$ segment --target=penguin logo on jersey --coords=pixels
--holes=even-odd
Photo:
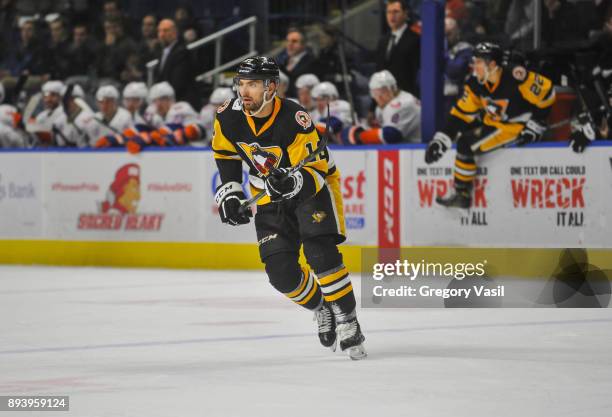
[[[323,211],[315,211],[312,215],[312,223],[316,223],[317,224],[321,223],[327,216],[327,214]]]
[[[297,123],[304,128],[304,130],[308,129],[312,124],[312,120],[310,116],[309,116],[307,112],[301,110],[296,112],[295,117]]]
[[[238,145],[247,156],[259,173],[263,175],[268,175],[271,169],[279,167],[282,156],[282,151],[280,147],[276,146],[262,147],[257,143],[247,144],[243,142],[237,142]]]

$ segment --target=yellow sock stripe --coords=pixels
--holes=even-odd
[[[317,292],[318,286],[316,280],[313,280],[313,285],[311,290],[309,294],[302,300],[298,302],[296,304],[303,305],[310,301],[315,293]]]
[[[292,292],[284,294],[289,298],[292,298],[297,296],[303,291],[307,284],[309,279],[310,279],[310,275],[308,269],[306,268],[302,268],[303,276],[303,278],[301,283],[297,289]]]
[[[465,176],[460,174],[456,172],[455,171],[454,176],[457,178],[463,181],[467,181],[470,182],[474,180],[474,176]]]
[[[344,267],[338,271],[318,279],[320,285],[327,285],[333,282],[342,278],[344,274],[348,274],[348,268]]]
[[[456,165],[461,168],[467,170],[473,170],[477,169],[477,167],[475,163],[466,163],[456,159],[455,162]]]
[[[349,285],[349,286],[342,290],[332,295],[325,295],[324,297],[326,301],[330,302],[335,301],[340,298],[349,293],[353,290],[352,284]]]

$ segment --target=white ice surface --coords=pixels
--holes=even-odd
[[[486,310],[414,309],[359,310],[369,358],[355,363],[339,352],[334,353],[319,346],[311,313],[296,307],[273,290],[263,273],[124,269],[15,267],[1,266],[0,271],[0,395],[70,395],[70,413],[0,412],[0,416],[164,417],[179,416],[351,417],[355,416],[478,417],[612,416],[612,309],[490,309]],[[359,291],[358,278],[354,278],[355,289]]]

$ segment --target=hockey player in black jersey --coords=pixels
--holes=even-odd
[[[279,68],[272,59],[265,57],[246,58],[240,65],[234,82],[238,98],[227,101],[218,108],[215,120],[212,147],[222,183],[218,188],[215,196],[222,222],[232,225],[247,224],[252,216],[250,209],[243,211],[239,208],[246,198],[241,185],[243,160],[249,167],[249,179],[252,195],[265,190],[266,196],[258,202],[255,223],[260,255],[272,286],[295,303],[315,312],[320,340],[323,345],[335,349],[336,341],[354,359],[362,359],[367,355],[363,345],[364,338],[356,316],[356,303],[349,275],[337,246],[346,239],[339,174],[327,150],[295,173],[290,173],[288,169],[296,165],[317,148],[320,139],[311,117],[299,104],[275,96],[279,80]],[[299,251],[302,246],[308,265],[299,265]]]
[[[546,130],[545,121],[555,100],[555,93],[551,80],[521,66],[502,66],[503,50],[496,44],[484,42],[477,45],[474,51],[474,73],[465,84],[463,95],[452,108],[444,129],[435,134],[426,151],[425,162],[429,164],[438,161],[451,146],[454,139],[458,134],[454,173],[455,193],[448,197],[439,197],[435,200],[440,204],[449,207],[469,208],[471,204],[471,189],[477,170],[475,156],[493,151],[514,143],[520,146],[539,141]]]

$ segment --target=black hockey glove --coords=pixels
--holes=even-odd
[[[219,212],[222,222],[232,225],[248,224],[253,215],[250,207],[242,212],[239,210],[242,203],[246,198],[241,185],[237,182],[229,182],[219,186],[215,195],[215,202],[219,208]]]
[[[519,134],[516,140],[516,146],[522,146],[540,141],[546,130],[546,126],[538,122],[533,120],[529,120],[523,129]]]
[[[573,132],[570,137],[570,145],[575,153],[582,153],[585,149],[592,141],[596,139],[596,132],[594,127],[591,121],[591,119],[587,113],[582,113],[578,115],[578,123],[577,130]]]
[[[425,153],[425,162],[428,164],[438,161],[443,155],[452,145],[452,141],[449,136],[442,132],[436,132],[433,138],[430,142]]]
[[[265,190],[272,202],[276,202],[292,198],[299,194],[303,186],[304,181],[302,173],[299,170],[289,175],[289,170],[285,168],[281,168],[270,174],[265,181]]]

